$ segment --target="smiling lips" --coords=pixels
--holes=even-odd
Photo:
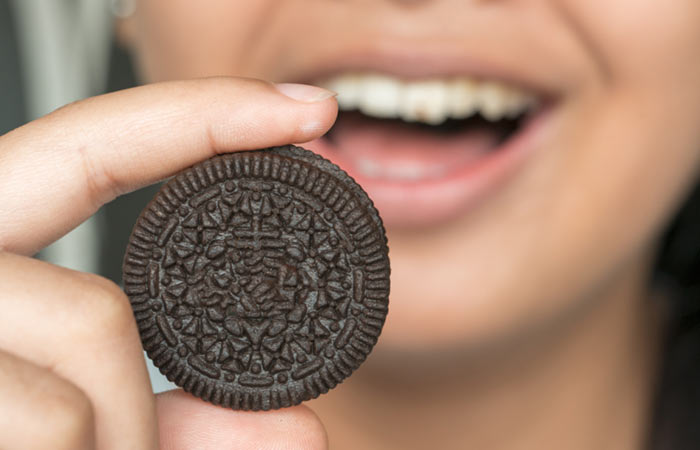
[[[325,137],[312,143],[309,147],[338,164],[362,185],[374,201],[388,225],[396,227],[409,227],[431,225],[446,221],[464,213],[495,188],[523,159],[531,132],[545,108],[540,107],[541,100],[531,93],[502,82],[474,79],[464,76],[444,78],[404,79],[376,72],[344,73],[321,80],[317,84],[337,92],[340,112],[336,125]]]

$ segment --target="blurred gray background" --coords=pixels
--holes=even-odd
[[[136,82],[128,54],[113,41],[112,20],[130,6],[129,0],[0,0],[0,136],[26,122],[46,114],[67,103],[83,98],[134,86]],[[133,224],[140,211],[155,193],[159,186],[152,186],[119,198],[107,205],[86,222],[63,238],[40,253],[38,257],[66,267],[101,274],[121,284],[121,263],[125,247]],[[157,393],[174,387],[147,360],[154,389]]]

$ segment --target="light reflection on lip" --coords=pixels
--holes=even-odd
[[[355,162],[341,152],[327,139],[321,138],[304,145],[337,164],[358,182],[368,193],[374,202],[387,226],[401,228],[409,228],[433,226],[468,213],[486,199],[508,180],[513,177],[540,145],[542,136],[550,123],[556,108],[549,104],[530,117],[515,134],[500,146],[475,162],[453,171],[444,177],[424,179],[410,182],[401,180],[366,177],[354,168]],[[440,151],[439,147],[430,151]]]

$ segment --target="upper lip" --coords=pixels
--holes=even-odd
[[[542,70],[531,70],[527,61],[522,58],[514,58],[495,52],[488,54],[473,54],[452,45],[428,43],[382,40],[381,44],[359,45],[343,48],[326,49],[312,56],[304,66],[288,71],[287,81],[314,83],[341,73],[362,71],[382,73],[409,80],[461,76],[468,76],[474,78],[501,82],[531,93],[541,100],[547,101],[560,96],[565,88],[554,83],[551,75]]]

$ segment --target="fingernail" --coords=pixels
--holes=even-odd
[[[322,101],[337,95],[335,92],[315,86],[302,84],[286,83],[279,83],[274,86],[283,94],[295,100],[309,103]]]

